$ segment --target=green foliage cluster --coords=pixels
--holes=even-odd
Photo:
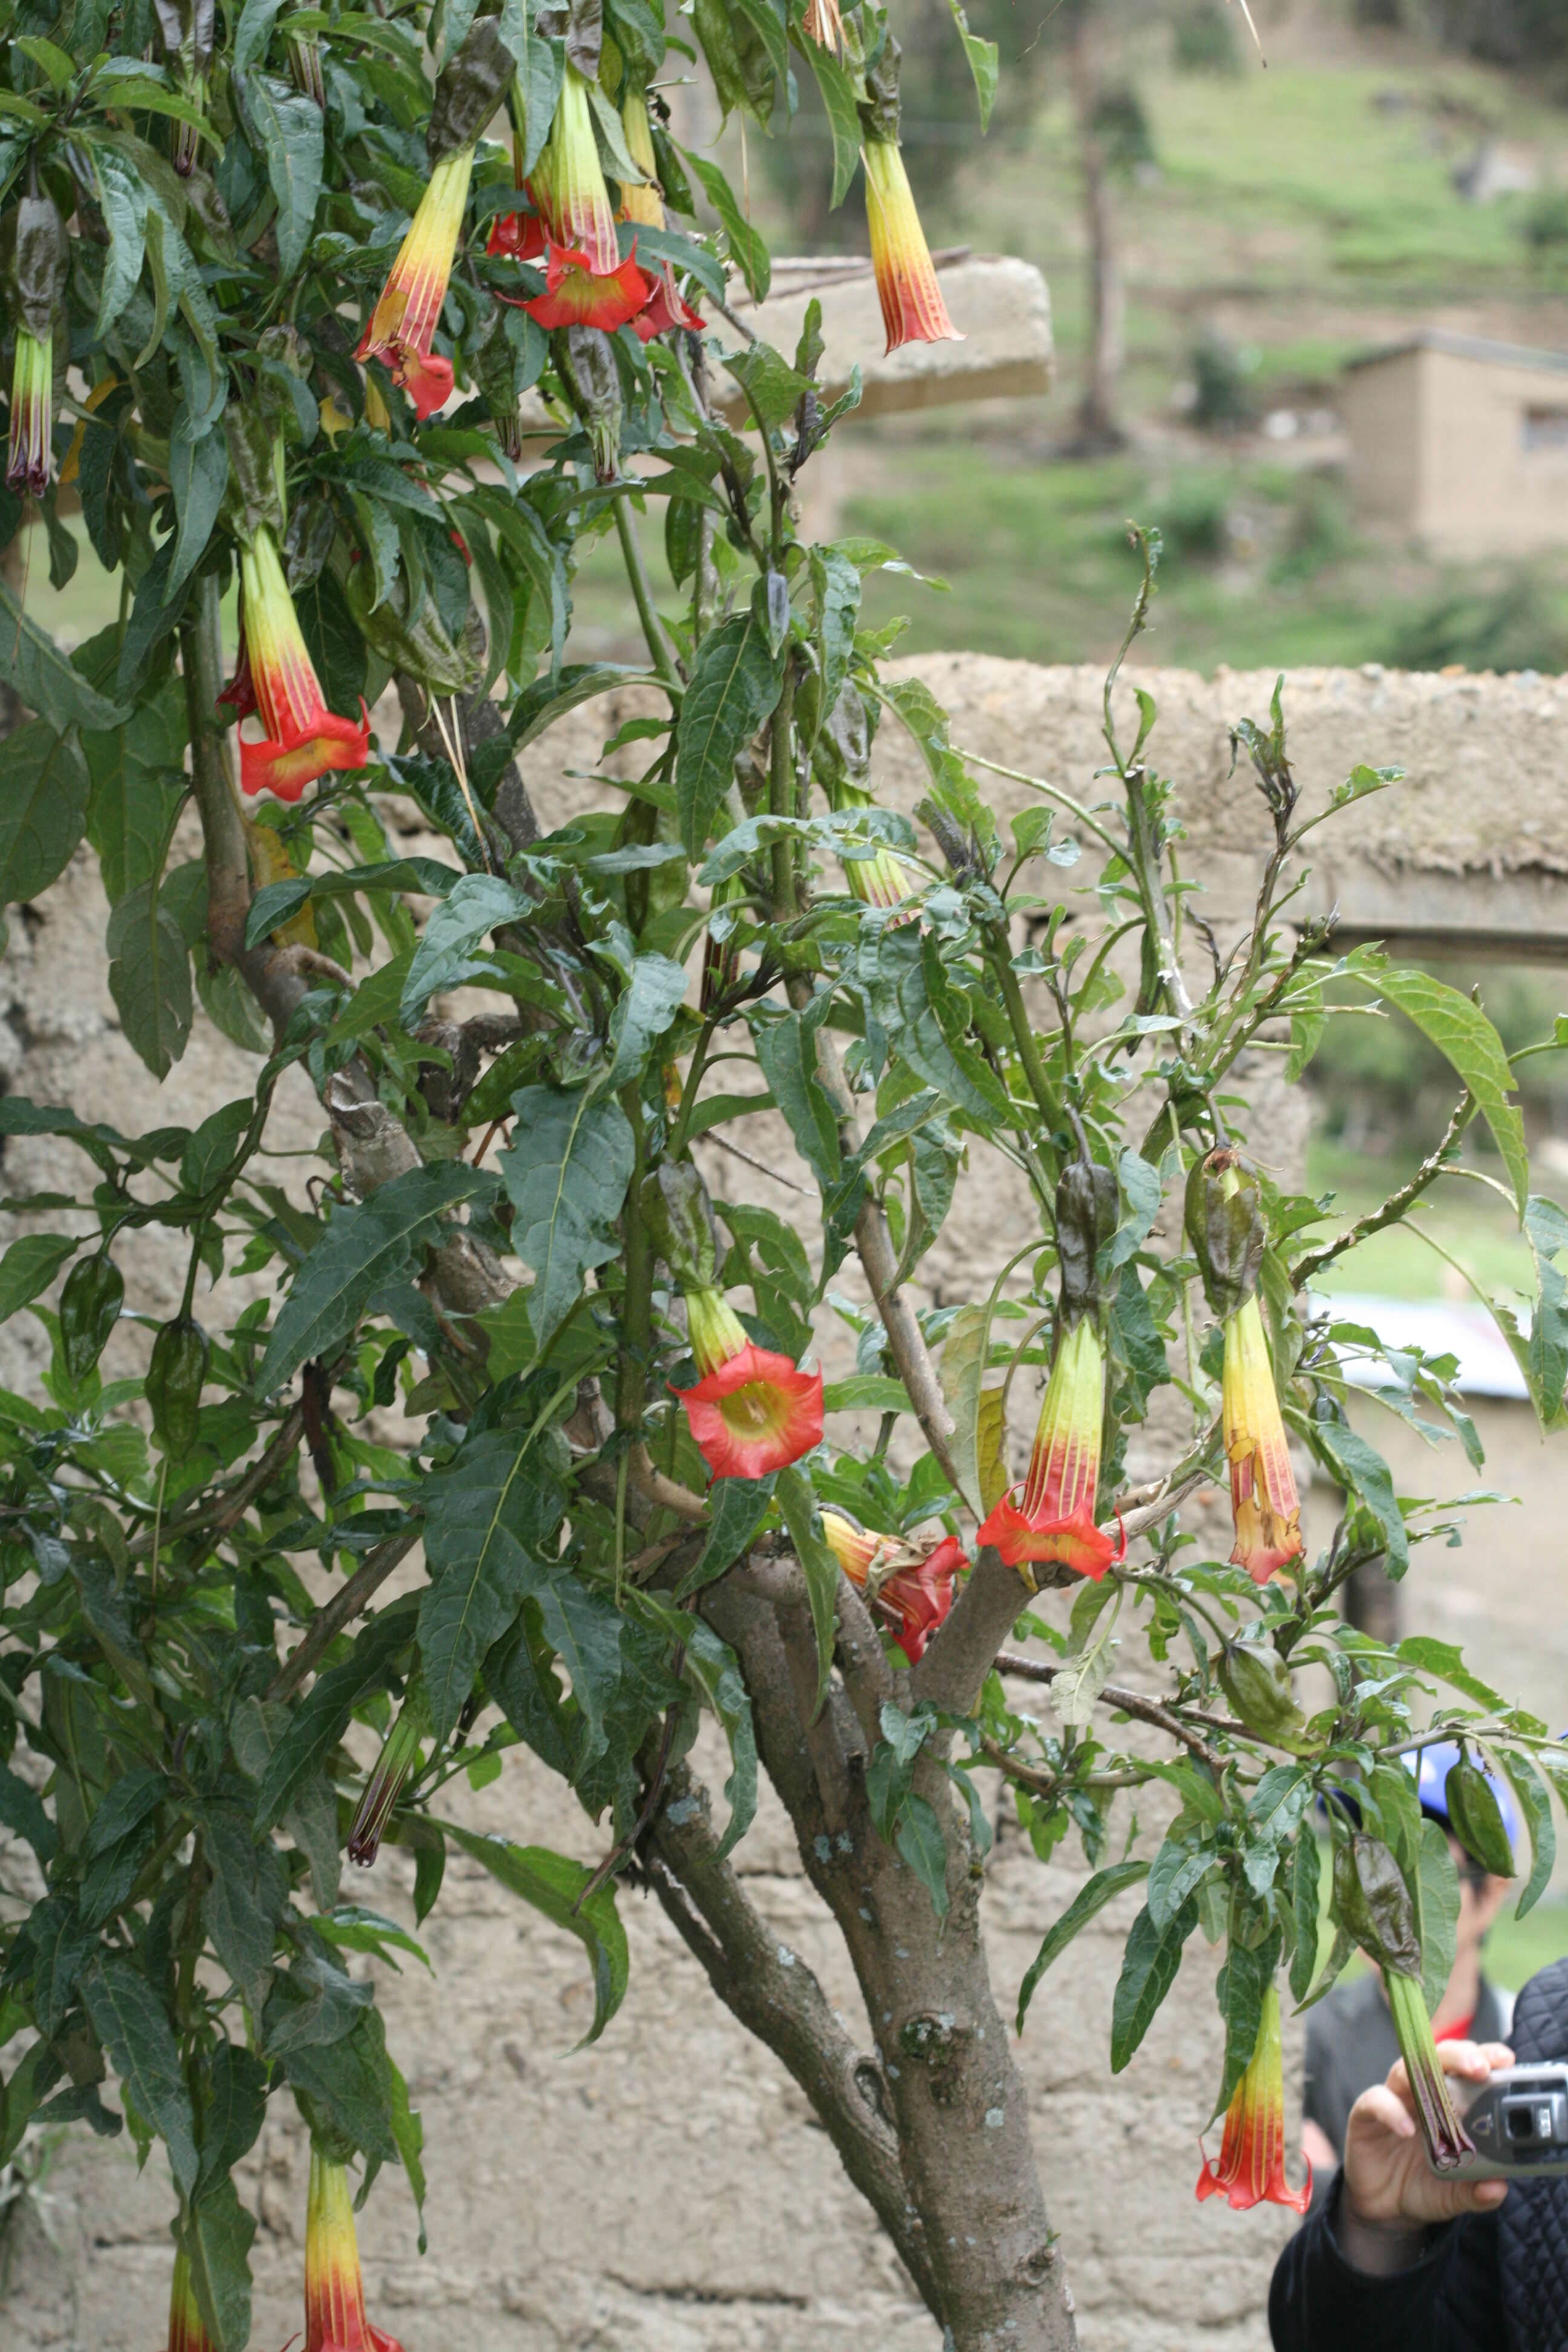
[[[1279,704],[1237,721],[1237,788],[1268,812],[1272,845],[1252,928],[1210,960],[1169,782],[1152,765],[1152,702],[1129,730],[1107,683],[1106,766],[1079,796],[1026,778],[1035,798],[1005,832],[922,684],[889,676],[864,585],[895,551],[800,535],[797,478],[854,398],[823,394],[815,309],[792,354],[739,327],[726,289],[769,282],[766,246],[706,157],[680,154],[656,117],[661,201],[688,226],[636,230],[644,257],[667,263],[718,327],[541,328],[536,307],[556,289],[489,229],[518,200],[513,158],[476,136],[472,183],[428,361],[452,369],[458,404],[420,417],[401,362],[354,356],[458,102],[486,121],[504,99],[535,163],[570,60],[623,196],[637,167],[618,144],[616,93],[651,85],[694,36],[723,103],[763,125],[787,115],[808,65],[834,118],[844,188],[861,142],[897,123],[896,55],[870,0],[849,14],[842,55],[768,0],[700,6],[668,34],[642,0],[393,16],[246,4],[220,26],[202,5],[17,17],[0,91],[0,180],[48,194],[65,234],[52,329],[72,469],[94,546],[123,588],[120,621],[68,658],[13,599],[0,616],[0,670],[36,716],[9,740],[0,896],[36,898],[85,836],[104,875],[110,982],[128,1042],[162,1080],[199,1019],[258,1059],[250,1092],[193,1129],[157,1123],[136,1135],[76,1108],[0,1097],[0,1138],[49,1137],[77,1158],[72,1189],[6,1198],[30,1229],[0,1259],[0,1317],[30,1313],[50,1346],[41,1396],[0,1395],[0,1821],[36,1865],[35,1897],[0,1896],[0,2165],[31,2129],[84,2123],[167,2164],[175,2230],[215,2352],[242,2352],[254,2223],[233,2178],[274,2098],[293,2099],[320,2147],[424,2190],[420,2128],[368,1978],[350,1971],[410,1948],[406,1931],[357,1906],[344,1882],[379,1838],[411,1853],[421,1922],[455,1844],[582,1946],[605,2032],[626,1990],[616,1879],[656,1847],[673,1906],[721,1885],[697,1939],[716,1984],[742,1896],[721,1878],[754,1813],[760,1765],[791,1795],[816,1882],[869,1990],[863,1884],[906,1905],[910,2015],[968,1948],[990,1835],[981,1776],[1002,1774],[1046,1860],[1075,1832],[1099,1876],[1051,1933],[1025,2001],[1070,1934],[1104,1900],[1140,1885],[1115,2002],[1111,2063],[1137,2049],[1191,1938],[1226,1939],[1224,2105],[1252,2053],[1268,1984],[1281,1968],[1300,2000],[1326,1990],[1363,1932],[1341,1857],[1377,1848],[1411,1917],[1382,1953],[1429,1989],[1447,1972],[1453,1871],[1423,1835],[1403,1757],[1425,1738],[1460,1736],[1505,1771],[1532,1834],[1522,1908],[1552,1862],[1546,1728],[1468,1673],[1462,1657],[1420,1635],[1387,1654],[1341,1623],[1336,1596],[1363,1562],[1403,1572],[1451,1524],[1399,1496],[1347,1408],[1347,1365],[1379,1344],[1319,1312],[1311,1278],[1452,1171],[1460,1138],[1479,1122],[1537,1269],[1529,1328],[1499,1309],[1544,1424],[1556,1427],[1568,1373],[1567,1221],[1531,1190],[1511,1056],[1479,1005],[1372,952],[1294,924],[1303,842],[1338,810],[1398,780],[1359,767],[1318,812],[1303,809]],[[1239,1057],[1260,1043],[1307,1067],[1331,1018],[1333,990],[1390,1002],[1451,1071],[1458,1103],[1420,1175],[1376,1216],[1331,1238],[1321,1205],[1247,1173],[1242,1212],[1180,1218],[1237,1143]],[[289,593],[328,705],[347,716],[395,679],[408,723],[366,766],[323,770],[308,796],[242,808],[218,617],[242,551],[279,523]],[[1008,1396],[1090,1319],[1107,1369],[1088,1434],[1107,1572],[1005,1568],[975,1529],[1005,1486]],[[1210,1553],[1182,1511],[1224,1475],[1226,1332],[1244,1311],[1266,1332],[1268,1392],[1298,1442],[1345,1491],[1338,1524],[1272,1582]],[[871,1447],[816,1436],[714,1481],[688,1403],[697,1335],[682,1302],[698,1290],[743,1301],[749,1350],[796,1371],[826,1306],[853,1330],[857,1370],[821,1405],[830,1425],[875,1411]],[[474,1833],[444,1793],[525,1744],[605,1827],[596,1869]],[[960,1179],[983,1150],[1017,1170],[1037,1232],[984,1296],[922,1307],[912,1278],[949,1217],[982,1215]],[[567,713],[615,688],[642,689],[605,751],[637,752],[600,806],[542,837],[515,762]],[[883,1583],[841,1572],[826,1509],[862,1523],[924,1571],[939,1535],[965,1538],[958,1598],[923,1655],[874,1632]],[[804,1216],[709,1199],[691,1149],[763,1107],[776,1110],[815,1193]],[[580,549],[612,531],[647,659],[634,669],[564,658]],[[1479,1464],[1451,1360],[1381,1355],[1386,1403]],[[1127,1695],[1109,1680],[1119,1621],[1146,1639],[1172,1753],[1129,1753],[1115,1728]],[[329,1131],[308,1189],[278,1181],[268,1124],[279,1078],[299,1068]],[[1126,1787],[1160,1780],[1180,1811],[1153,1856],[1111,1863],[1111,1807]],[[1185,1433],[1141,1500],[1121,1495],[1130,1440],[1164,1388]],[[1314,1804],[1354,1782],[1361,1826],[1332,1811],[1334,1953],[1319,1972]],[[896,2233],[917,2180],[927,2241],[965,2168],[996,2160],[955,2137],[951,2163],[894,2170]],[[136,1235],[156,1230],[185,1253],[184,1296],[155,1325],[139,1296]],[[695,1797],[671,1802],[702,1716],[729,1755],[721,1830]],[[918,821],[875,799],[872,751],[898,730],[923,778]],[[813,1805],[798,1760],[844,1742],[837,1845],[804,1834]],[[1055,1728],[1012,1704],[999,1645],[1018,1622]],[[925,2286],[956,2342],[975,2341],[962,2256]],[[440,855],[399,856],[383,815],[401,795],[438,839]],[[638,533],[659,516],[675,602],[657,610]],[[1065,1632],[1027,1609],[1030,1589],[1077,1581]],[[247,1306],[209,1328],[226,1275],[266,1278]],[[526,391],[546,445],[526,468],[511,453]],[[984,114],[995,59],[960,20]],[[1321,1667],[1332,1696],[1310,1718],[1291,1675]],[[54,490],[42,500],[58,572],[72,561]],[[877,1309],[834,1289],[853,1250]],[[417,1434],[392,1446],[375,1433],[395,1399]],[[253,680],[267,675],[264,619],[247,606]],[[889,2137],[917,2094],[889,2069]],[[453,1021],[440,1000],[476,988],[491,1009]],[[385,1580],[418,1547],[423,1574],[396,1599]],[[765,1634],[723,1604],[747,1579]]]

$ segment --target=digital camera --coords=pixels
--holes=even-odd
[[[1472,2179],[1568,2177],[1568,2059],[1514,2066],[1493,2073],[1486,2083],[1472,2084],[1450,2076],[1448,2084],[1476,2151],[1442,2177]]]

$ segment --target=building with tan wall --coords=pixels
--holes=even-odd
[[[1342,404],[1350,441],[1350,481],[1358,512],[1402,529],[1436,555],[1460,558],[1524,554],[1568,545],[1568,354],[1496,342],[1429,327],[1404,341],[1352,359],[1343,379]]]

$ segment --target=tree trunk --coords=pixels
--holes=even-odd
[[[1088,270],[1089,332],[1086,381],[1078,413],[1081,439],[1089,449],[1112,449],[1123,446],[1126,436],[1119,416],[1120,389],[1125,357],[1125,293],[1118,251],[1113,192],[1104,144],[1096,119],[1100,89],[1089,48],[1086,8],[1073,12],[1068,52],[1081,176]]]
[[[952,2352],[1006,2345],[1019,2352],[1071,2352],[1077,2342],[1069,2290],[1052,2239],[1031,2145],[1026,2096],[992,1990],[980,1926],[981,1873],[940,1754],[923,1753],[916,1767],[915,1789],[935,1811],[946,1842],[948,1915],[939,1919],[925,1885],[877,1832],[865,1780],[885,1703],[910,1706],[909,1676],[893,1671],[858,1593],[839,1579],[837,1673],[816,1717],[816,1653],[803,1581],[794,1561],[755,1559],[703,1595],[703,1613],[737,1653],[752,1699],[763,1763],[791,1815],[806,1874],[836,1918],[856,1970],[875,2046],[858,2057],[799,1956],[780,1954],[725,1864],[714,1864],[702,1811],[668,1783],[647,1841],[659,1897],[731,2011],[777,2053],[812,2100],[855,2183],[874,2205]]]

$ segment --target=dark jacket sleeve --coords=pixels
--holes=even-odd
[[[1380,2278],[1353,2270],[1341,2250],[1336,2233],[1342,2184],[1337,2179],[1331,2196],[1288,2243],[1275,2270],[1269,2299],[1269,2326],[1275,2352],[1503,2352],[1495,2215],[1473,2216],[1432,2232],[1422,2260],[1402,2272]]]

